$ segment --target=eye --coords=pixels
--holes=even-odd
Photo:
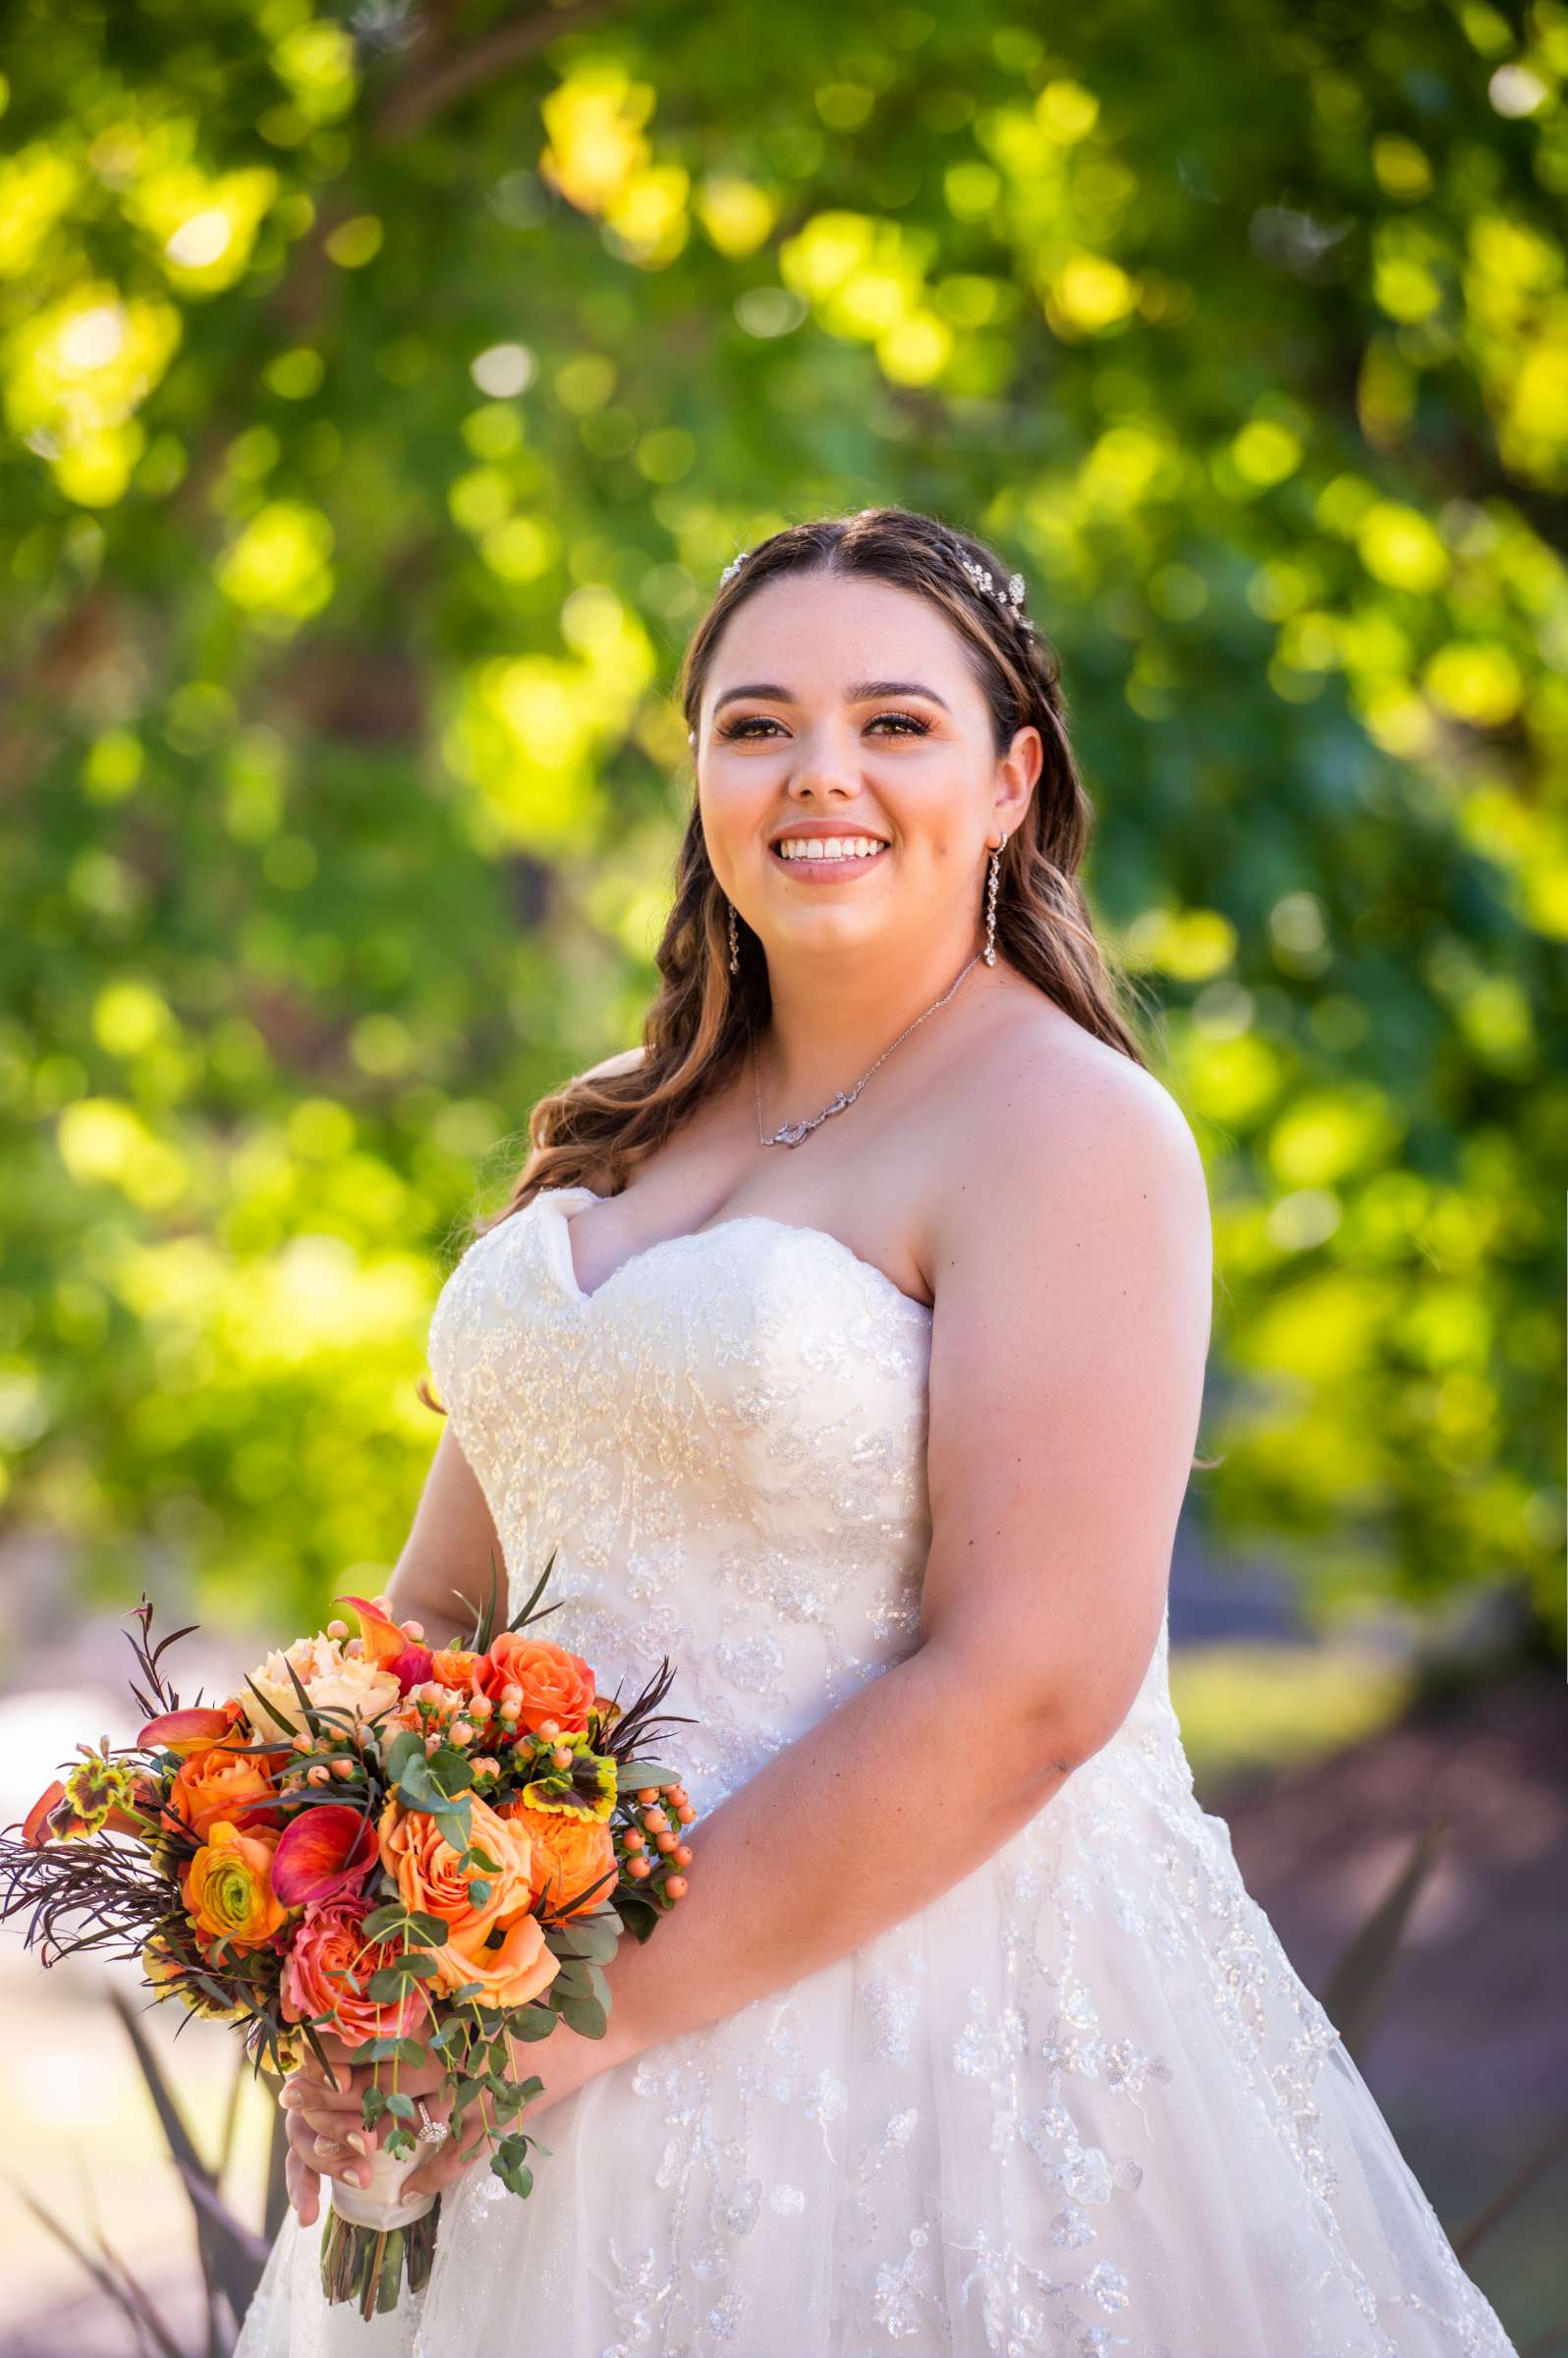
[[[894,733],[922,736],[930,733],[930,724],[920,716],[906,712],[889,710],[876,715],[867,726],[874,727],[884,720],[902,724]],[[717,731],[722,739],[741,739],[757,727],[774,727],[778,725],[770,715],[752,715]]]

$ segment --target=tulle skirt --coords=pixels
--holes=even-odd
[[[538,2117],[533,2193],[518,2200],[478,2162],[444,2196],[435,2262],[423,2296],[371,2323],[320,2299],[316,2227],[288,2213],[244,2327],[235,2358],[851,2358],[885,2350],[940,2358],[1518,2358],[1492,2309],[1466,2274],[1357,2067],[1243,1884],[1224,1822],[1200,1808],[1172,1727],[1126,1728],[1001,1849],[937,1900],[858,1951],[700,2031],[644,2050]]]

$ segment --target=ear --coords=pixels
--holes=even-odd
[[[1024,821],[1043,763],[1044,747],[1038,727],[1027,723],[1015,733],[1011,746],[998,766],[992,808],[993,820],[1004,826],[1009,836]]]

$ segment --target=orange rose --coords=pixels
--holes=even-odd
[[[212,1825],[207,1840],[180,1873],[187,1909],[199,1935],[224,1938],[239,1946],[260,1946],[278,1930],[288,1913],[272,1888],[270,1869],[279,1834],[269,1830],[246,1831],[221,1817]]]
[[[481,1674],[486,1656],[468,1649],[454,1647],[433,1651],[431,1660],[430,1680],[467,1695],[484,1692]]]
[[[543,1900],[549,1917],[556,1920],[606,1906],[615,1890],[617,1868],[613,1834],[603,1820],[580,1814],[537,1810],[519,1800],[502,1805],[498,1813],[508,1824],[522,1826],[529,1834],[532,1851],[531,1876],[533,1901]]]
[[[517,1685],[523,1697],[519,1725],[535,1731],[545,1719],[553,1719],[563,1732],[586,1732],[588,1712],[595,1702],[594,1672],[581,1656],[547,1641],[527,1638],[522,1632],[502,1631],[490,1645],[484,1676],[485,1690],[497,1703],[508,1686]]]
[[[541,1928],[530,1911],[532,1899],[529,1835],[522,1829],[504,1823],[490,1806],[472,1792],[468,1795],[472,1842],[497,1863],[497,1872],[464,1868],[434,1820],[423,1812],[407,1810],[394,1796],[385,1803],[377,1827],[380,1857],[407,1907],[440,1917],[450,1927],[446,1943],[430,1952],[436,1961],[435,1986],[446,1993],[478,1982],[477,2002],[503,2008],[525,2005],[546,1989],[559,1969],[559,1960],[545,1944]],[[487,1885],[489,1897],[480,1905],[470,1895],[473,1881]]]
[[[240,1826],[277,1825],[280,1822],[277,1791],[270,1771],[280,1774],[291,1757],[286,1751],[248,1754],[225,1743],[215,1743],[184,1759],[172,1784],[165,1807],[164,1823],[172,1828],[184,1824],[203,1841],[220,1817]]]

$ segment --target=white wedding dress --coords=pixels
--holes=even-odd
[[[1124,1724],[1021,1830],[939,1897],[864,1946],[702,2030],[644,2050],[538,2117],[533,2193],[518,2200],[478,2162],[444,2196],[433,2273],[421,2297],[367,2325],[318,2292],[319,2231],[287,2213],[236,2348],[242,2358],[1518,2358],[1490,2306],[1464,2272],[1364,2079],[1240,1878],[1225,1823],[1199,1807],[1167,1687],[1168,1619]],[[629,1701],[667,1654],[678,1673],[663,1708],[694,1716],[664,1738],[698,1808],[689,1907],[702,1908],[701,1818],[763,1763],[914,1650],[929,1527],[924,1459],[932,1313],[825,1232],[747,1214],[641,1251],[586,1297],[575,1276],[569,1216],[598,1198],[576,1186],[546,1191],[471,1245],[443,1287],[430,1324],[429,1365],[504,1542],[514,1613],[557,1548],[540,1633],[581,1653]],[[876,1805],[876,1763],[867,1763],[867,1824]]]

